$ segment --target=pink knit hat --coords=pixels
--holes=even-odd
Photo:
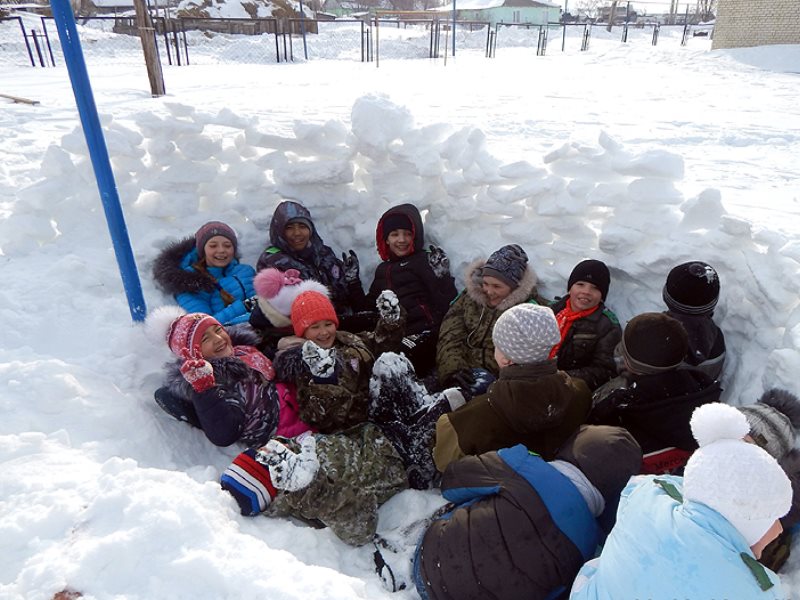
[[[186,349],[190,351],[195,350],[199,353],[203,335],[208,328],[214,326],[220,326],[220,323],[214,318],[209,315],[201,313],[191,313],[180,316],[172,321],[167,332],[166,339],[168,345],[170,349],[176,356],[181,357],[182,350]]]
[[[291,309],[294,301],[300,294],[306,291],[314,291],[329,296],[328,289],[322,284],[314,280],[303,281],[300,277],[300,272],[294,269],[289,269],[283,272],[275,268],[268,268],[260,271],[254,279],[254,287],[259,299],[259,304],[263,312],[275,326],[288,326],[290,322]]]

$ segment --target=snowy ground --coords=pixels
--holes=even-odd
[[[660,289],[669,267],[694,257],[718,268],[723,288],[717,317],[730,345],[723,386],[731,403],[752,403],[765,386],[782,385],[798,393],[795,374],[800,366],[799,297],[800,110],[797,99],[800,46],[710,52],[708,40],[621,43],[595,37],[589,52],[558,52],[552,39],[547,57],[536,57],[531,47],[501,48],[491,61],[478,48],[444,60],[381,60],[380,66],[336,59],[277,65],[213,65],[166,69],[167,97],[152,100],[143,66],[91,64],[90,74],[149,309],[169,301],[154,288],[148,269],[159,248],[211,219],[226,220],[239,230],[244,260],[253,263],[266,241],[270,214],[281,198],[298,199],[310,208],[325,241],[337,250],[357,249],[365,282],[376,263],[373,225],[389,204],[412,201],[426,211],[429,240],[445,247],[457,272],[472,259],[513,241],[526,247],[547,296],[562,294],[571,267],[586,256],[604,259],[613,270],[609,304],[624,322],[641,311],[661,310]],[[372,573],[371,549],[349,549],[330,534],[280,519],[242,519],[216,481],[236,449],[213,449],[201,434],[165,417],[151,400],[167,352],[132,325],[65,69],[0,66],[0,93],[38,99],[38,106],[0,102],[0,253],[4,285],[0,291],[0,405],[4,414],[0,430],[0,598],[39,599],[71,586],[92,598],[389,598]],[[395,497],[382,511],[382,529],[391,529],[428,512],[440,502],[435,492],[408,492]],[[783,583],[800,595],[800,549],[796,547]],[[411,590],[392,597],[416,598]]]

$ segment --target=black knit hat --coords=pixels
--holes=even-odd
[[[588,282],[596,286],[601,292],[602,301],[605,301],[608,291],[610,283],[610,273],[608,268],[602,261],[589,259],[580,262],[574,268],[568,280],[567,290],[569,290],[574,283],[581,281]]]
[[[676,368],[684,359],[688,350],[688,335],[682,324],[677,320],[663,313],[643,313],[633,318],[627,325],[623,333],[622,346],[622,353],[628,365],[634,372],[644,374],[660,372]]]
[[[619,427],[596,425],[582,425],[577,431],[559,450],[554,458],[569,462],[578,468],[603,497],[607,506],[615,506],[620,494],[630,477],[638,473],[642,462],[642,451],[639,445],[626,429]]]
[[[486,261],[481,271],[481,276],[487,276],[494,277],[502,281],[513,289],[517,288],[526,271],[528,260],[527,254],[519,245],[513,244],[504,246],[492,253]]]
[[[718,301],[720,286],[718,274],[711,266],[704,262],[698,261],[692,261],[674,267],[668,275],[662,294],[664,301],[670,309],[676,312],[687,314],[708,314],[712,313]]]
[[[382,230],[384,239],[387,239],[390,233],[395,230],[402,229],[410,231],[414,231],[411,219],[406,215],[402,213],[390,213],[383,219],[382,226]]]

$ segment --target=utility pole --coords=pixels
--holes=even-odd
[[[617,0],[613,0],[611,5],[608,22],[607,26],[607,30],[609,33],[612,29],[613,24],[615,20],[616,14],[617,4]]]
[[[136,21],[142,45],[152,96],[157,97],[165,95],[165,88],[162,69],[155,41],[154,30],[152,20],[145,4],[145,0],[134,0],[134,6],[136,14]]]

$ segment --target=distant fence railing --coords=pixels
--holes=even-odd
[[[499,23],[493,26],[489,22],[457,21],[454,30],[452,20],[437,17],[402,20],[379,18],[322,20],[301,18],[221,19],[189,17],[173,18],[153,17],[153,33],[162,65],[185,66],[200,64],[254,63],[278,63],[288,61],[330,59],[361,61],[436,58],[452,54],[452,47],[483,51],[486,57],[494,59],[498,48],[525,47],[536,48],[536,55],[542,56],[557,43],[564,52],[568,44],[579,44],[580,51],[587,51],[594,32],[592,24],[561,24]],[[57,32],[50,17],[31,16],[24,19],[19,16],[0,18],[0,55],[5,63],[44,67],[64,64]],[[76,17],[87,62],[143,63],[144,59],[135,16],[108,16]],[[668,26],[627,24],[613,29],[621,32],[620,42],[629,43],[629,31],[636,30],[636,41],[645,39],[656,46],[660,33]],[[692,27],[681,25],[682,33],[680,43],[686,45]]]

